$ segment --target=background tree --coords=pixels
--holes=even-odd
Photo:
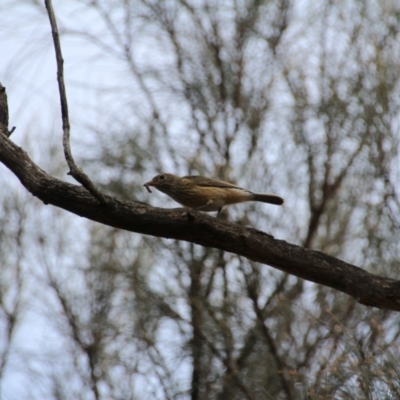
[[[102,73],[110,79],[77,82],[72,64],[67,68],[67,89],[77,87],[72,107],[74,153],[99,188],[113,195],[173,207],[174,203],[159,194],[148,195],[141,185],[160,171],[218,177],[255,191],[279,193],[287,201],[281,210],[261,204],[233,206],[222,217],[365,267],[368,271],[398,280],[399,196],[395,183],[399,176],[398,43],[400,9],[394,2],[298,3],[272,0],[261,2],[204,2],[168,1],[75,2],[56,11],[62,34],[87,50],[87,65],[97,79]],[[84,221],[34,202],[11,182],[5,181],[3,199],[1,322],[7,338],[2,341],[2,378],[9,397],[16,379],[29,377],[28,385],[19,389],[18,398],[53,398],[200,399],[395,398],[399,396],[399,330],[397,314],[363,306],[342,293],[297,278],[228,253],[187,243],[138,235]],[[36,149],[44,169],[64,178],[65,166],[61,165],[60,142],[45,148]],[[23,12],[44,24],[46,14],[41,4],[28,1],[14,16]],[[22,340],[28,336],[33,353]],[[37,143],[36,131],[30,139]]]

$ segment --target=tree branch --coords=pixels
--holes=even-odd
[[[51,0],[45,0],[45,3],[50,22],[56,57],[57,69],[57,78],[59,89],[61,109],[63,134],[63,145],[65,158],[70,169],[69,174],[85,187],[102,205],[112,204],[95,186],[84,172],[84,171],[77,166],[72,155],[70,144],[70,127],[68,105],[64,79],[64,71],[63,66],[64,62],[62,54],[57,24]]]
[[[359,303],[384,309],[400,311],[400,282],[371,274],[357,267],[325,254],[307,249],[276,239],[261,231],[216,219],[200,212],[181,209],[169,209],[155,208],[143,203],[115,199],[105,195],[107,202],[113,201],[114,207],[105,209],[95,198],[82,187],[64,182],[49,175],[35,164],[24,151],[9,139],[7,127],[3,123],[0,127],[0,161],[16,175],[26,189],[46,204],[50,204],[99,223],[137,233],[192,242],[202,246],[215,248],[242,256],[254,261],[266,264],[298,277],[339,290],[355,298]],[[0,90],[0,105],[7,108],[7,101],[1,98],[6,92]],[[6,112],[2,109],[0,115]]]

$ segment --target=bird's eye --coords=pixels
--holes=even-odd
[[[159,178],[161,180],[165,179],[165,175],[160,175]]]

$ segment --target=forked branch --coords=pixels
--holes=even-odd
[[[62,54],[58,28],[51,0],[45,0],[45,3],[50,23],[56,56],[57,72],[57,78],[59,90],[62,118],[63,140],[64,155],[70,170],[69,174],[75,178],[84,187],[103,205],[112,204],[95,186],[87,175],[76,164],[72,155],[70,144],[70,126],[68,106],[65,84],[64,77],[64,60]]]

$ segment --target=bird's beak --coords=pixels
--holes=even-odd
[[[152,193],[152,191],[151,191],[149,186],[154,186],[154,182],[152,181],[150,181],[148,182],[143,185],[149,193]]]

